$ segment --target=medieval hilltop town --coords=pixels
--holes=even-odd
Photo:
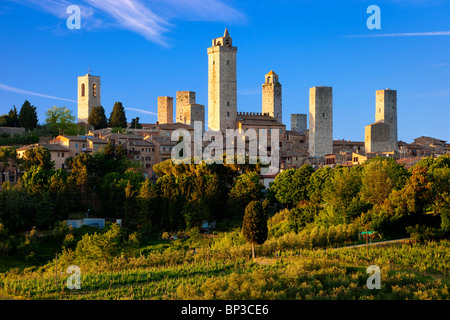
[[[449,149],[449,145],[446,141],[424,136],[416,138],[412,143],[398,141],[397,118],[397,91],[389,88],[376,91],[375,112],[375,122],[365,126],[365,141],[333,140],[333,87],[318,86],[310,88],[309,105],[309,114],[291,114],[290,131],[282,121],[282,86],[279,80],[279,75],[272,70],[265,75],[265,80],[262,86],[262,108],[261,113],[238,111],[236,61],[237,63],[237,48],[234,44],[227,28],[223,36],[212,40],[212,46],[207,49],[208,59],[208,130],[225,133],[227,129],[237,129],[241,132],[251,129],[266,131],[269,142],[271,133],[276,129],[279,133],[279,169],[298,168],[307,162],[315,167],[340,165],[349,166],[357,165],[375,156],[392,157],[409,167],[413,165],[423,157],[430,156],[435,157],[445,154]],[[40,145],[49,149],[56,169],[65,168],[65,159],[84,153],[95,153],[110,143],[114,145],[122,145],[128,157],[142,163],[147,177],[156,179],[153,166],[158,163],[171,158],[172,149],[179,143],[171,139],[172,133],[179,128],[194,134],[194,122],[199,121],[205,124],[205,105],[197,103],[195,91],[176,91],[176,97],[164,96],[157,97],[157,123],[140,123],[139,129],[128,123],[127,134],[111,133],[111,128],[95,130],[88,123],[88,118],[93,107],[101,105],[101,78],[89,73],[78,78],[78,125],[86,128],[87,135],[71,136],[62,134],[46,142],[22,147],[17,150],[18,157],[22,157],[27,149]],[[17,181],[17,171],[7,170],[3,181]],[[266,186],[274,179],[275,175],[262,177]]]

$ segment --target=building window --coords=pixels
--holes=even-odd
[[[76,150],[78,147],[78,143],[76,143],[75,146]]]
[[[229,111],[228,113],[227,111],[227,117],[231,116],[230,115]]]
[[[230,106],[230,102],[228,100],[227,102],[227,106]]]
[[[227,61],[227,65],[229,65],[230,61],[228,59]]]
[[[325,113],[323,113],[323,117],[325,117]]]
[[[93,96],[96,97],[97,95],[96,88],[96,84],[94,83],[92,88],[93,92]]]
[[[61,154],[62,157],[65,157],[65,153],[63,151]]]
[[[60,154],[59,151],[57,156],[60,157]]]
[[[85,85],[83,82],[81,85],[81,96],[84,97],[85,95]]]

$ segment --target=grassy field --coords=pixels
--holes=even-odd
[[[450,242],[445,241],[416,244],[409,243],[367,248],[363,247],[338,249],[300,248],[293,239],[269,241],[258,248],[258,259],[250,260],[251,248],[236,231],[209,238],[168,241],[159,241],[135,251],[133,255],[119,255],[110,260],[88,262],[75,259],[74,253],[65,252],[58,260],[55,279],[55,261],[50,261],[47,265],[20,270],[16,268],[0,274],[0,296],[19,299],[157,299],[225,299],[240,300],[301,299],[394,300],[417,299],[449,299]],[[78,262],[81,270],[81,290],[69,290],[65,284],[70,274],[64,272],[73,261]],[[366,267],[377,264],[381,270],[381,289],[368,290]]]

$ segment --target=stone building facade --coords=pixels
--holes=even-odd
[[[185,115],[184,110],[186,106],[197,103],[196,102],[196,93],[192,91],[177,91],[176,94],[176,122],[183,123],[185,123],[184,116]]]
[[[278,76],[273,70],[265,75],[265,82],[262,86],[262,113],[264,114],[266,113],[271,116],[275,118],[278,122],[282,123],[282,87],[278,80]]]
[[[87,123],[92,107],[101,106],[101,91],[100,76],[94,76],[89,73],[84,76],[78,77],[78,123]]]
[[[173,97],[163,96],[159,97],[158,97],[157,101],[158,113],[158,122],[162,124],[164,124],[169,123],[167,124],[173,123]]]
[[[319,87],[310,88],[309,111],[309,143],[308,150],[311,157],[324,157],[325,155],[333,153],[333,101],[332,88],[330,87],[319,86]]]
[[[295,131],[301,134],[305,134],[305,132],[307,129],[307,114],[291,114],[291,130],[294,131]]]
[[[225,132],[226,129],[234,129],[237,115],[237,86],[236,63],[237,47],[232,46],[232,39],[226,29],[223,37],[220,37],[212,40],[212,47],[207,49],[208,57],[208,126],[211,131],[220,131]]]

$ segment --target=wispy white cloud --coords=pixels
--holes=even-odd
[[[134,108],[127,108],[129,107],[123,109],[127,110],[131,110],[136,111],[147,114],[153,115],[157,115],[158,114],[147,110],[146,110]]]
[[[35,96],[52,99],[68,101],[70,102],[77,103],[77,101],[69,99],[63,98],[61,98],[45,94],[39,93],[34,92],[21,89],[9,86],[2,83],[0,83],[0,90],[3,90],[20,94],[30,95]]]
[[[444,62],[442,63],[435,64],[431,67],[438,68],[448,67],[450,66],[450,62]]]
[[[244,14],[219,0],[98,0],[79,0],[76,4],[80,7],[82,28],[89,30],[104,27],[119,27],[136,33],[151,41],[163,46],[168,46],[168,39],[163,35],[175,26],[169,20],[213,21],[236,22],[245,19]],[[62,19],[68,19],[67,7],[73,4],[67,0],[9,0],[9,1],[43,11]]]
[[[240,95],[254,95],[261,94],[261,92],[262,92],[260,88],[251,88],[249,89],[239,90],[238,93]]]
[[[374,37],[400,37],[429,36],[450,36],[450,31],[440,31],[436,32],[422,32],[404,33],[400,33],[380,34],[374,34],[354,35],[350,35],[344,36],[349,38]]]
[[[410,96],[413,98],[420,98],[439,97],[445,97],[450,96],[450,89],[442,89],[444,90],[439,90],[426,93],[418,94]]]

